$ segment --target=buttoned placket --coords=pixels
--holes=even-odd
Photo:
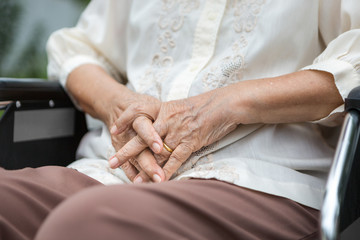
[[[188,97],[189,91],[192,83],[200,71],[208,64],[214,53],[216,45],[216,41],[222,18],[224,14],[227,0],[208,0],[206,3],[202,12],[195,30],[192,55],[187,68],[174,80],[167,96],[167,101],[185,98]]]

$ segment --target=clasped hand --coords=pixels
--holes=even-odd
[[[136,102],[129,105],[117,120],[111,129],[111,134],[114,136],[120,135],[129,130],[133,131],[135,136],[130,139],[110,160],[109,163],[111,168],[116,168],[121,166],[127,176],[135,182],[146,182],[151,180],[155,182],[159,182],[169,180],[176,171],[190,156],[194,152],[220,139],[237,127],[231,113],[226,107],[227,101],[223,94],[219,94],[216,90],[190,98],[166,102],[161,102],[154,98],[149,97],[141,98]],[[128,167],[130,161],[136,167],[138,174],[133,178],[134,171]]]

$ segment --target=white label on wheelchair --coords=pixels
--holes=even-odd
[[[75,113],[74,109],[70,108],[58,108],[56,109],[34,110],[16,111],[14,115],[14,130],[13,141],[18,142],[55,138],[66,137],[74,135],[75,119]]]

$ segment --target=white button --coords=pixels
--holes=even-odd
[[[207,18],[212,21],[216,19],[217,17],[217,16],[216,12],[210,11],[207,13]]]

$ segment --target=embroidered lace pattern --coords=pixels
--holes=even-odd
[[[265,0],[232,0],[228,2],[226,13],[233,15],[233,23],[232,27],[237,36],[231,47],[231,50],[229,55],[221,59],[210,67],[209,71],[202,78],[203,85],[206,91],[232,84],[242,79],[242,74],[245,64],[244,50],[248,45],[247,35],[253,31],[257,24],[258,18]]]
[[[142,81],[144,83],[139,90],[140,93],[144,93],[160,99],[161,91],[161,83],[167,79],[170,69],[174,65],[174,60],[172,56],[172,52],[176,47],[176,35],[182,28],[186,20],[186,16],[195,10],[199,8],[200,3],[199,0],[162,0],[161,13],[158,20],[158,25],[159,33],[157,38],[157,42],[159,47],[157,51],[153,56],[152,61],[149,67],[144,73]]]
[[[218,149],[219,142],[218,141],[206,146],[205,146],[200,149],[192,154],[189,158],[178,170],[175,174],[175,176],[177,176],[182,173],[195,167],[195,166],[199,160],[200,159],[201,159],[205,156],[207,156]]]
[[[201,80],[206,91],[229,85],[242,79],[243,70],[245,66],[245,62],[244,51],[248,45],[248,36],[255,28],[257,24],[257,18],[261,11],[262,6],[266,0],[229,0],[227,6],[225,15],[232,16],[233,21],[232,30],[236,35],[232,44],[228,55],[213,64],[209,68],[202,77]],[[162,12],[158,20],[158,26],[159,32],[157,40],[158,46],[157,52],[153,56],[151,64],[143,76],[144,78],[142,82],[144,83],[140,92],[145,93],[160,98],[161,92],[161,83],[167,79],[171,68],[174,63],[172,52],[176,47],[176,34],[179,33],[186,19],[186,15],[199,8],[199,0],[163,0],[161,8]],[[201,172],[206,175],[209,171],[213,171],[212,166],[213,159],[211,153],[218,149],[218,143],[216,142],[193,153],[189,159],[183,164],[175,174],[175,177],[188,170],[193,169]],[[232,172],[232,169],[221,169],[227,171]]]

